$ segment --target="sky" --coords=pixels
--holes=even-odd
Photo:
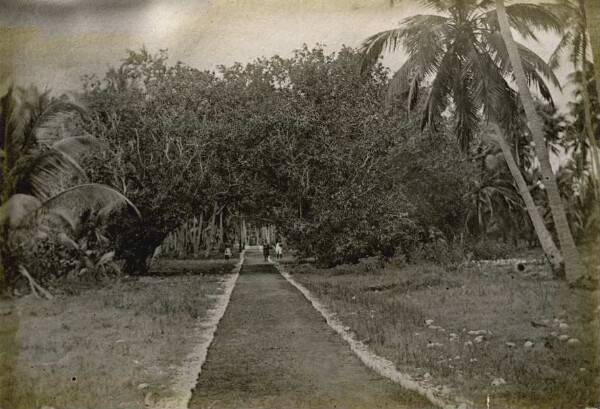
[[[394,27],[404,18],[410,15],[429,12],[413,0],[397,1],[392,8],[388,0],[0,0],[0,84],[7,84],[9,79],[21,85],[35,84],[41,88],[51,88],[55,94],[77,89],[84,74],[101,74],[125,57],[127,49],[138,49],[143,45],[152,52],[162,49],[168,49],[171,62],[181,61],[199,69],[213,69],[220,64],[229,65],[235,62],[245,63],[262,56],[269,57],[275,54],[286,56],[303,45],[323,44],[328,51],[337,51],[342,45],[357,46],[369,35]],[[556,43],[556,38],[546,38],[539,43],[528,45],[544,57],[548,56]],[[384,59],[386,65],[396,69],[405,58],[401,51]],[[565,106],[565,99],[556,88],[554,94],[559,106]],[[559,72],[563,79],[566,72]]]

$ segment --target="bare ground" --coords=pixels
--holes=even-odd
[[[397,408],[404,407],[417,408],[432,407],[431,403],[415,393],[403,389],[366,368],[303,296],[290,284],[281,277],[273,266],[262,262],[262,256],[257,252],[248,252],[228,308],[219,326],[190,403],[189,408]]]

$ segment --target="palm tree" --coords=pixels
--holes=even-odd
[[[475,182],[473,188],[468,194],[468,198],[473,206],[466,219],[469,226],[476,227],[479,235],[485,234],[491,226],[496,226],[504,237],[511,233],[516,241],[516,234],[519,229],[519,220],[522,220],[523,206],[522,200],[514,186],[511,176],[506,174],[504,166],[488,166],[487,162],[490,157],[500,163],[504,162],[503,154],[490,154],[486,155],[486,168],[482,175],[482,180]]]
[[[566,278],[570,282],[576,281],[580,275],[579,270],[577,249],[569,227],[568,222],[555,177],[551,167],[543,131],[543,124],[535,109],[535,104],[529,88],[528,76],[524,68],[524,59],[518,45],[514,40],[511,32],[508,13],[503,0],[495,0],[497,11],[497,19],[508,54],[514,75],[519,91],[519,95],[528,121],[528,125],[532,135],[543,180],[547,192],[549,205],[550,206],[564,261]]]
[[[549,65],[553,68],[558,67],[562,53],[567,49],[569,60],[573,65],[575,71],[582,74],[573,76],[579,95],[582,99],[583,105],[583,130],[588,139],[591,153],[592,172],[596,181],[600,168],[598,162],[598,150],[593,122],[595,122],[594,118],[588,79],[588,70],[593,73],[595,67],[587,61],[589,32],[587,25],[586,10],[583,0],[559,0],[558,2],[545,5],[565,21],[565,30],[560,41],[549,60]],[[596,192],[600,193],[597,182],[594,182],[596,186]],[[586,155],[582,159],[587,160]],[[595,93],[595,89],[591,92]]]
[[[89,135],[71,136],[68,127],[79,114],[85,113],[85,107],[66,99],[50,99],[48,92],[40,93],[34,88],[24,89],[11,87],[0,100],[0,162],[2,169],[0,176],[1,195],[0,210],[0,255],[2,259],[0,265],[0,291],[5,288],[9,274],[20,273],[28,279],[34,292],[39,291],[47,295],[32,279],[23,265],[11,265],[7,263],[8,247],[15,241],[34,238],[41,224],[51,219],[58,219],[74,225],[83,211],[93,209],[107,213],[118,204],[127,204],[137,213],[135,206],[124,196],[115,190],[100,184],[86,183],[85,173],[80,164],[82,157],[98,144],[96,139]]]
[[[463,150],[467,149],[482,119],[488,119],[508,130],[516,127],[520,114],[516,92],[509,85],[507,80],[512,74],[508,51],[498,29],[498,23],[492,0],[423,0],[437,15],[418,15],[407,18],[397,28],[376,34],[366,39],[362,46],[363,60],[363,71],[372,65],[385,50],[394,51],[402,45],[409,57],[392,78],[388,94],[390,98],[399,93],[404,93],[407,97],[409,111],[413,109],[418,99],[419,89],[429,81],[429,90],[422,118],[422,127],[435,128],[442,112],[451,106],[454,112],[456,136]],[[499,126],[495,126],[495,137],[502,150],[512,175],[522,196],[542,247],[553,269],[560,270],[563,259],[541,217],[513,155],[509,144]],[[534,29],[560,31],[561,24],[554,14],[542,7],[530,4],[515,4],[507,8],[513,27],[525,38],[536,39]],[[543,98],[552,103],[552,98],[545,80],[559,87],[558,80],[548,65],[535,53],[520,43],[517,47],[522,57],[527,80],[537,86]]]

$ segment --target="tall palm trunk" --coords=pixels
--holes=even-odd
[[[534,201],[524,178],[513,156],[512,151],[503,133],[498,124],[494,123],[495,137],[502,151],[511,174],[517,186],[525,205],[538,239],[546,256],[555,272],[560,272],[563,258],[544,222],[544,221]]]
[[[587,30],[588,30],[590,40],[595,71],[596,89],[599,99],[600,97],[600,2],[597,0],[585,0],[585,5],[583,5],[582,10]]]
[[[599,168],[598,148],[594,134],[591,102],[588,87],[587,62],[587,34],[588,30],[587,23],[587,15],[584,3],[584,0],[579,0],[579,5],[583,18],[584,35],[582,37],[582,42],[583,56],[581,60],[582,68],[581,66],[582,80],[580,83],[584,108],[584,124],[585,132],[589,141],[591,150],[591,158],[592,172],[593,176],[592,181],[597,199],[600,199],[600,187],[598,181]],[[594,65],[597,72],[599,65]],[[598,46],[598,41],[596,41],[596,46]],[[592,48],[594,45],[592,41]]]
[[[543,125],[535,109],[534,101],[531,95],[518,50],[511,33],[508,19],[503,0],[496,0],[497,14],[502,36],[507,49],[518,88],[521,101],[524,108],[528,123],[535,145],[536,155],[540,164],[540,168],[555,226],[558,236],[564,262],[566,279],[570,282],[576,281],[580,276],[577,251],[573,237],[570,231],[562,200],[560,196],[555,176],[551,168],[548,151],[546,147],[543,132]]]
[[[585,66],[585,60],[581,72],[584,77],[584,81],[581,85],[582,98],[584,107],[584,127],[585,134],[589,142],[590,146],[591,163],[592,167],[593,183],[596,197],[600,199],[600,186],[598,182],[599,170],[600,170],[598,145],[594,133],[592,115],[592,110],[587,81],[587,72]]]

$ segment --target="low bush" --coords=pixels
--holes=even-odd
[[[473,260],[492,260],[504,258],[508,258],[515,251],[515,247],[510,244],[492,240],[482,240],[465,245],[465,253],[470,254]]]
[[[358,263],[354,264],[339,265],[335,267],[331,270],[335,274],[342,274],[346,273],[351,274],[371,274],[376,272],[380,270],[385,266],[384,262],[381,257],[368,257],[366,258],[360,259]]]
[[[450,243],[443,239],[442,239],[429,243],[424,243],[417,246],[413,249],[409,255],[409,259],[411,263],[431,262],[444,265],[455,264],[459,263],[465,259],[465,252],[463,246],[458,243]]]

